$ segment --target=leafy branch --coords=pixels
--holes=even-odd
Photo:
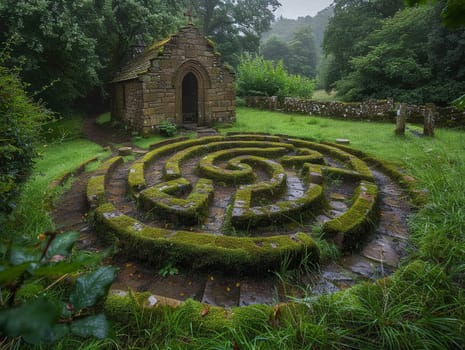
[[[92,271],[81,274],[77,273],[90,264],[96,263],[94,257],[72,256],[72,249],[79,236],[78,232],[59,233],[55,232],[47,232],[38,236],[39,242],[34,245],[19,245],[11,244],[8,248],[2,247],[6,253],[6,257],[0,266],[0,333],[12,337],[21,336],[27,343],[36,344],[55,341],[70,333],[84,337],[94,336],[102,339],[108,335],[109,325],[105,315],[96,313],[96,307],[105,297],[111,284],[116,276],[116,268],[108,266],[98,267]],[[18,296],[20,290],[29,282],[35,281],[40,278],[57,279],[48,288],[25,301]],[[67,274],[78,275],[69,294],[56,298],[46,291],[61,282]]]

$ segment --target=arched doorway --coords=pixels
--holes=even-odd
[[[175,89],[175,99],[176,121],[177,125],[193,123],[200,125],[208,125],[210,122],[210,110],[208,102],[209,100],[209,90],[211,86],[211,82],[208,73],[201,63],[195,60],[188,60],[179,67],[173,75],[172,85]],[[184,113],[186,113],[186,118],[188,113],[194,113],[195,121],[191,122],[187,122],[184,118]],[[196,106],[189,105],[186,101],[190,101],[188,100],[196,102]],[[196,92],[196,98],[192,98],[192,91]],[[193,88],[192,84],[196,84],[196,88],[192,89]],[[189,91],[191,91],[191,95],[189,95]]]
[[[199,97],[198,88],[198,82],[196,77],[191,71],[184,76],[182,83],[182,120],[183,124],[194,124],[198,123],[198,113],[199,115],[198,106],[198,95]]]

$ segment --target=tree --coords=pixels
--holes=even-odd
[[[21,78],[30,84],[30,91],[39,91],[37,96],[45,101],[51,109],[66,112],[76,100],[87,96],[92,89],[100,88],[103,83],[108,82],[127,57],[128,53],[135,44],[149,44],[154,40],[160,39],[175,30],[180,22],[181,10],[173,0],[97,0],[91,1],[43,0],[39,1],[23,0],[5,0],[0,3],[0,26],[3,30],[0,36],[0,42],[4,42],[11,37],[16,38],[13,42],[13,65],[22,65]]]
[[[401,8],[403,7],[403,0],[375,0],[371,1],[359,0],[335,0],[334,16],[330,18],[323,42],[323,48],[325,55],[333,55],[332,67],[327,71],[332,71],[332,80],[329,76],[325,78],[326,84],[325,89],[329,91],[334,85],[335,81],[340,79],[351,71],[350,60],[354,57],[364,54],[365,47],[361,47],[357,44],[382,25],[382,19],[390,17]]]
[[[391,18],[384,20],[381,29],[373,32],[357,44],[368,53],[352,58],[350,62],[352,71],[337,82],[338,94],[342,96],[347,100],[358,100],[370,98],[381,98],[392,97],[398,101],[414,103],[421,103],[432,102],[442,105],[449,103],[465,85],[465,57],[463,40],[465,32],[456,30],[451,32],[440,25],[437,14],[440,8],[428,6],[403,9]]]
[[[443,4],[441,12],[441,16],[445,25],[450,28],[456,28],[465,25],[465,2],[462,0],[448,0],[446,1],[439,1],[444,3]],[[437,3],[439,0],[405,0],[408,5],[411,6],[419,4]]]
[[[258,52],[260,38],[261,34],[269,29],[271,22],[274,18],[273,12],[280,6],[279,0],[194,0],[194,8],[199,20],[199,24],[204,34],[210,37],[217,45],[217,49],[223,56],[225,61],[233,66],[237,66],[239,59],[238,53],[246,52],[253,53]]]
[[[464,27],[465,25],[465,3],[461,0],[446,0],[448,1],[441,0],[437,8],[441,8],[441,15],[443,23],[450,29]],[[444,43],[443,38],[450,42],[450,36],[445,37],[440,35],[433,35],[432,38],[433,46],[436,45],[440,50],[434,50],[433,53],[437,52],[437,61],[441,61],[442,56],[440,52],[444,52],[444,48],[440,48]],[[459,109],[465,109],[465,94],[451,102]],[[429,1],[424,0],[405,0],[411,6],[418,4],[424,4]],[[458,37],[453,41],[462,44],[464,43],[463,36],[460,38]],[[457,56],[456,54],[450,55],[450,50],[447,50],[447,53],[446,57]],[[459,71],[458,76],[463,78],[463,68]],[[463,48],[454,51],[463,53]],[[447,66],[447,71],[452,71],[451,67]],[[439,1],[433,0],[434,4]],[[439,41],[434,39],[439,38]],[[462,58],[461,62],[463,62]]]
[[[289,46],[284,40],[280,39],[276,36],[271,36],[267,41],[262,44],[260,48],[260,52],[266,60],[269,60],[277,62],[281,59],[286,67],[288,65],[290,53],[289,52]]]
[[[313,32],[310,26],[300,27],[294,34],[292,40],[286,43],[286,42],[274,36],[264,43],[261,48],[261,52],[265,59],[274,61],[275,62],[282,60],[285,67],[289,73],[313,78],[316,74],[317,58],[317,52]]]
[[[293,39],[289,44],[290,53],[289,57],[288,70],[291,74],[295,74],[313,78],[316,74],[317,58],[317,53],[313,31],[311,27],[307,26],[308,27],[303,27],[294,33]]]

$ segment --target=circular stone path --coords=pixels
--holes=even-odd
[[[129,288],[183,300],[190,297],[211,304],[225,306],[247,305],[253,303],[277,303],[290,295],[299,296],[303,290],[282,283],[273,273],[287,267],[313,266],[297,281],[311,294],[329,293],[349,287],[361,280],[373,280],[392,273],[404,255],[408,236],[406,220],[410,212],[409,197],[382,169],[356,156],[350,149],[288,137],[256,134],[233,134],[226,136],[213,136],[156,144],[144,154],[138,152],[135,160],[125,161],[120,157],[109,158],[95,173],[81,175],[62,199],[54,214],[57,224],[65,230],[81,230],[80,248],[101,250],[116,243],[120,251],[109,263],[120,267],[120,273],[112,288],[125,290]],[[325,239],[341,253],[337,261],[321,262],[318,269],[313,268],[320,261],[315,239]],[[86,197],[91,209],[84,208]],[[93,226],[87,224],[87,218],[92,218]]]

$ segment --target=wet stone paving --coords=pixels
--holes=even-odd
[[[148,291],[154,294],[181,300],[192,298],[208,304],[230,307],[257,303],[272,304],[287,300],[289,296],[301,297],[304,290],[307,295],[315,295],[331,293],[348,288],[361,281],[375,280],[392,273],[406,254],[408,243],[407,219],[411,212],[408,198],[402,189],[387,176],[370,166],[379,192],[378,222],[373,232],[360,243],[360,248],[353,252],[343,254],[338,260],[321,264],[318,270],[307,272],[300,276],[299,287],[272,273],[261,275],[237,275],[220,271],[206,271],[200,272],[180,271],[170,266],[154,268],[136,260],[118,254],[107,262],[119,268],[119,275],[112,287],[115,291],[120,290]],[[127,176],[132,163],[126,161],[112,173],[105,191],[106,198],[121,212],[132,217],[136,217],[145,224],[167,228],[178,226],[187,230],[221,234],[226,210],[236,192],[236,186],[214,182],[214,194],[205,222],[195,226],[184,226],[179,223],[170,223],[139,210],[127,190]],[[325,179],[324,193],[328,206],[300,222],[293,221],[268,227],[258,227],[248,234],[265,236],[299,232],[317,235],[315,228],[347,211],[351,204],[351,199],[357,186],[356,182],[335,178]],[[85,186],[91,174],[85,173],[77,178],[71,189],[63,195],[53,214],[57,227],[63,230],[75,230],[81,232],[78,248],[99,251],[108,247],[99,238],[86,218],[88,209],[85,203]],[[278,200],[285,201],[293,200],[303,196],[308,187],[299,176],[298,169],[286,167],[286,188]],[[151,186],[162,181],[163,165],[173,155],[167,155],[152,163],[145,172],[147,184]],[[196,166],[203,154],[182,162],[183,177],[195,184],[199,177]],[[267,173],[257,169],[257,182],[265,181],[270,178]],[[344,166],[341,162],[325,158],[327,165],[338,167]],[[138,157],[145,153],[140,149]]]

